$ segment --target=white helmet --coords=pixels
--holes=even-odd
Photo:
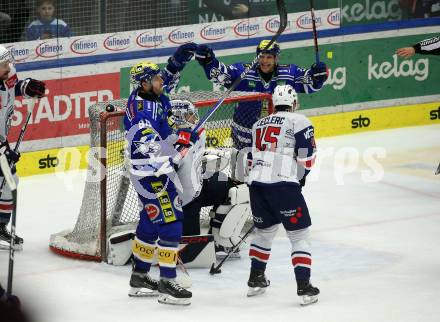
[[[11,63],[12,63],[12,56],[9,50],[2,45],[0,45],[0,64],[2,64],[6,62]]]
[[[298,96],[294,88],[290,85],[279,85],[274,89],[274,93],[272,95],[272,101],[275,108],[277,111],[286,110],[293,112],[299,108]],[[276,107],[286,106],[291,108],[278,108]]]
[[[198,123],[199,119],[198,112],[196,108],[193,103],[187,100],[170,100],[171,110],[171,118],[172,118],[171,122],[174,127],[179,128],[192,128]]]

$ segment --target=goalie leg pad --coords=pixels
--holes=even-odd
[[[251,211],[249,201],[249,190],[245,184],[240,185],[229,189],[229,195],[230,205],[222,205],[217,208],[215,219],[213,221],[213,234],[217,243],[225,247],[232,247],[240,241],[240,237],[239,237],[247,219],[251,216]],[[214,228],[218,228],[218,231]]]
[[[183,236],[180,242],[179,249],[179,256],[186,268],[210,268],[212,264],[216,261],[214,242],[213,235],[207,234],[209,235]]]
[[[135,230],[131,230],[127,231],[120,232],[110,235],[108,241],[108,246],[109,252],[108,259],[108,263],[112,264],[117,266],[124,265],[128,262],[132,254],[133,241],[135,234]]]

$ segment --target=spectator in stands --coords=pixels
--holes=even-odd
[[[55,13],[56,9],[54,0],[39,0],[37,10],[39,18],[30,23],[26,30],[26,40],[48,39],[58,37],[71,37],[71,32],[69,27],[63,20],[55,18]]]

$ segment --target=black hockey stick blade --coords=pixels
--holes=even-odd
[[[244,77],[250,70],[254,69],[258,62],[259,54],[252,62],[241,74],[232,84],[227,91],[223,95],[208,112],[204,114],[204,115],[197,124],[192,131],[194,133],[198,133],[199,131],[207,121],[222,104],[223,102],[238,85],[242,81]],[[275,42],[285,29],[287,25],[287,9],[286,11],[284,0],[277,0],[276,3],[280,19],[280,24],[277,31],[265,47],[264,49],[268,49]]]
[[[440,174],[440,162],[435,173],[435,175],[436,175]]]
[[[211,275],[220,274],[221,272],[221,271],[220,267],[217,266],[216,268],[215,263],[213,263],[210,269],[210,273]]]

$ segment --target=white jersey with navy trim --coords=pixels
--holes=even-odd
[[[309,119],[303,115],[290,112],[276,112],[256,122],[253,127],[252,132],[252,166],[248,180],[249,185],[257,183],[268,184],[273,184],[283,182],[299,183],[300,179],[309,172],[315,159],[316,147],[314,139],[314,129]]]
[[[202,188],[203,181],[202,174],[202,160],[205,150],[206,135],[205,130],[196,142],[189,150],[181,162],[177,174],[183,190],[178,192],[182,200],[183,207],[194,199],[199,195]],[[179,187],[176,184],[176,186],[179,191]]]
[[[20,86],[19,82],[14,65],[10,63],[10,71],[6,80],[2,81],[0,79],[0,141],[6,141],[9,130],[11,121],[11,117],[14,111],[14,102],[17,92],[21,92],[21,89],[16,90],[16,86]]]

